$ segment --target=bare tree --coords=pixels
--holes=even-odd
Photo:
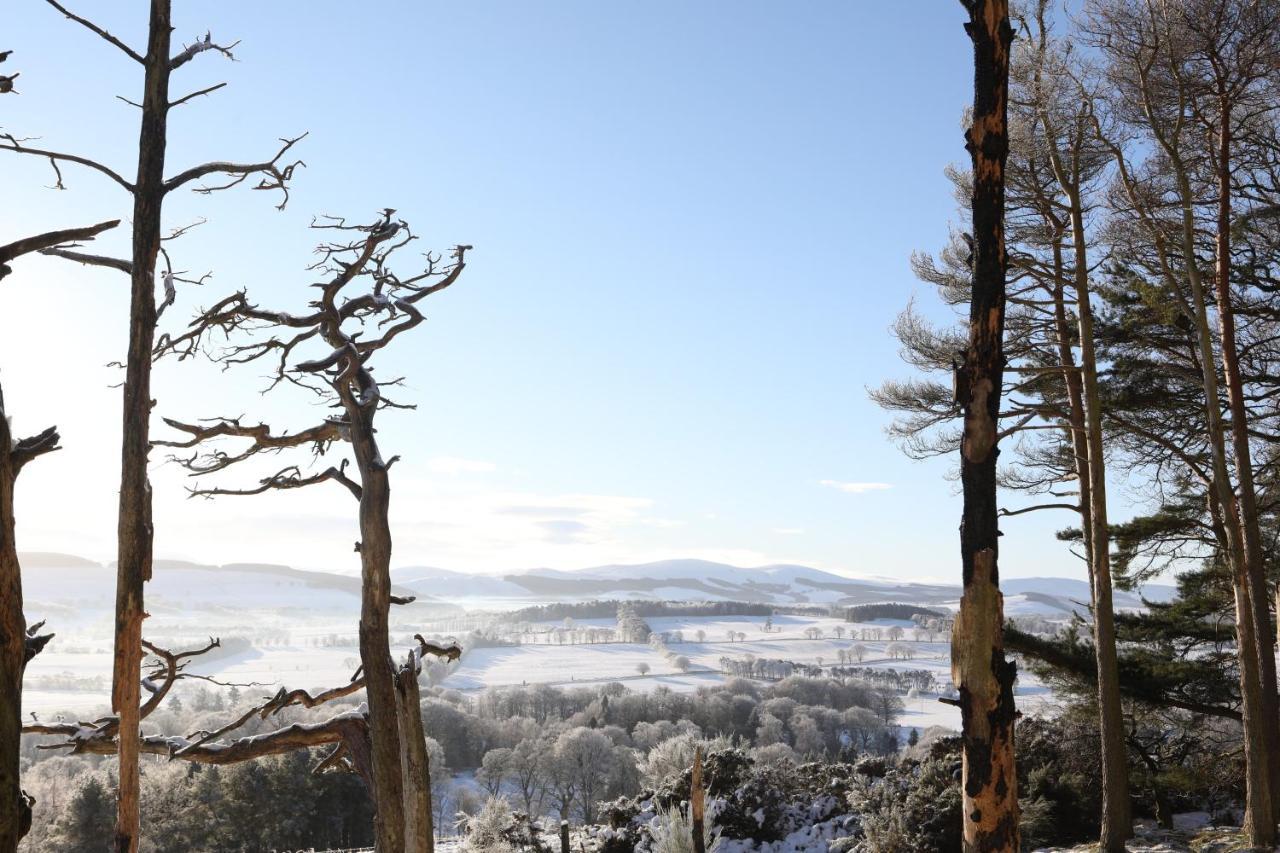
[[[372,794],[374,790],[373,758],[367,713],[362,709],[340,712],[318,722],[294,723],[263,733],[225,740],[252,721],[272,718],[291,707],[314,708],[367,689],[367,678],[359,669],[347,684],[313,694],[303,690],[283,688],[215,730],[176,735],[152,734],[139,739],[139,752],[202,764],[227,765],[314,747],[330,747],[329,752],[314,766],[314,772],[343,771],[358,773]],[[212,638],[205,647],[176,653],[142,641],[151,656],[140,684],[151,694],[138,711],[141,720],[157,709],[178,681],[193,678],[227,686],[252,687],[257,684],[232,684],[188,671],[191,661],[219,646],[219,641]],[[43,749],[65,749],[77,754],[111,755],[119,753],[119,716],[111,715],[91,721],[44,723],[37,720],[22,727],[22,734],[61,736],[61,740],[39,745]],[[457,661],[461,653],[457,646],[442,647],[418,636],[416,645],[396,674],[402,712],[418,708],[417,681],[425,654]],[[413,828],[420,833],[418,846],[406,845],[405,850],[432,851],[429,787],[426,795],[414,790]],[[420,752],[411,745],[404,758],[405,773],[429,775],[424,736]],[[420,715],[415,713],[417,735],[422,736]]]
[[[412,827],[428,780],[416,770],[422,759],[411,754],[422,736],[416,701],[397,700],[397,683],[403,696],[409,685],[393,671],[388,636],[389,605],[406,602],[391,595],[390,469],[400,457],[384,458],[376,439],[375,417],[384,407],[413,408],[388,398],[384,389],[400,384],[399,378],[377,382],[369,360],[398,336],[424,322],[420,301],[452,285],[464,270],[467,246],[456,246],[449,261],[427,252],[423,269],[402,278],[391,267],[392,256],[416,240],[406,222],[394,219],[392,208],[371,225],[349,225],[343,219],[325,218],[312,226],[332,237],[318,248],[320,259],[308,269],[325,277],[307,314],[261,309],[242,291],[227,297],[199,315],[182,336],[160,338],[154,355],[185,358],[205,351],[214,361],[227,365],[265,361],[272,365],[270,388],[298,385],[340,412],[298,432],[275,432],[267,424],[245,425],[236,418],[221,417],[195,423],[164,419],[187,438],[154,442],[165,447],[194,449],[191,456],[176,459],[193,476],[215,474],[242,462],[293,448],[308,448],[317,462],[337,444],[350,444],[356,472],[348,474],[350,458],[310,474],[294,463],[241,490],[197,485],[191,495],[250,495],[301,488],[329,481],[342,485],[359,503],[360,540],[355,544],[362,566],[362,604],[359,635],[372,738],[372,788],[377,806],[376,833],[380,850],[414,849],[415,837],[406,837],[406,827]],[[295,357],[314,345],[324,348],[318,357],[295,361]],[[231,453],[212,446],[226,438],[240,445]],[[214,349],[213,337],[227,338],[225,347]],[[402,751],[411,750],[402,767]]]
[[[121,98],[139,109],[141,115],[136,175],[130,182],[118,171],[87,156],[27,146],[26,142],[6,133],[1,149],[48,159],[55,172],[58,188],[64,188],[60,164],[71,164],[95,170],[126,190],[132,198],[132,250],[129,260],[80,253],[70,249],[50,249],[50,253],[125,272],[131,279],[128,352],[125,362],[121,476],[119,500],[116,619],[112,706],[119,715],[121,737],[116,848],[123,853],[136,852],[139,827],[138,709],[144,611],[144,584],[151,576],[153,536],[148,460],[150,414],[153,403],[151,387],[151,358],[158,316],[174,299],[178,275],[168,263],[164,276],[165,296],[158,309],[155,296],[157,259],[162,253],[163,204],[169,193],[209,176],[225,175],[226,183],[196,186],[196,192],[207,193],[236,186],[252,175],[262,176],[257,189],[280,189],[287,201],[287,184],[297,163],[285,164],[282,159],[299,139],[288,139],[270,160],[255,163],[207,162],[165,178],[168,114],[171,109],[223,87],[222,83],[170,99],[170,74],[206,51],[232,57],[233,45],[218,44],[209,33],[176,53],[171,53],[171,0],[151,0],[146,51],[137,51],[99,25],[70,11],[56,0],[47,0],[49,5],[103,40],[143,67],[143,94],[140,103]]]
[[[59,449],[60,437],[56,427],[50,427],[34,435],[20,439],[12,433],[11,418],[0,386],[0,853],[12,853],[30,828],[32,800],[21,790],[19,771],[22,682],[26,665],[52,638],[52,634],[38,634],[44,622],[28,625],[25,618],[21,571],[16,544],[15,494],[17,478],[27,463],[42,455]],[[10,263],[21,256],[71,241],[88,240],[118,225],[118,219],[91,226],[48,232],[17,240],[0,247],[0,281],[12,273]],[[16,74],[0,77],[0,91],[10,92]],[[0,57],[2,62],[10,53],[4,52]]]
[[[1003,606],[998,574],[997,442],[1004,363],[1003,347],[1007,258],[1004,238],[1005,164],[1008,152],[1007,112],[1010,44],[1012,39],[1007,0],[961,0],[971,19],[965,26],[974,46],[975,83],[973,113],[966,146],[972,158],[972,280],[968,342],[956,371],[955,396],[962,409],[961,478],[964,505],[961,532],[963,590],[952,645],[953,679],[959,688],[963,746],[963,842],[966,852],[1020,850],[1014,740],[1015,707],[1012,693],[1016,666],[1005,658],[1003,647]]]

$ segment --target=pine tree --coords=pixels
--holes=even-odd
[[[116,811],[114,794],[97,774],[86,774],[50,833],[48,847],[49,853],[104,853],[112,848]]]

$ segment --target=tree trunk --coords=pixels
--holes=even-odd
[[[418,682],[419,666],[414,652],[406,665],[397,672],[396,681],[399,715],[399,729],[403,744],[401,765],[404,795],[405,853],[434,853],[433,822],[430,783],[429,760],[421,716],[420,694]]]
[[[136,853],[139,830],[139,727],[141,639],[144,610],[144,583],[151,578],[153,537],[150,483],[148,479],[149,421],[152,406],[150,379],[156,317],[154,290],[156,260],[160,247],[167,124],[171,29],[169,0],[152,0],[145,68],[137,177],[134,190],[130,326],[124,391],[113,685],[112,705],[119,717],[119,778],[116,847],[118,853]]]
[[[1004,370],[1003,342],[1007,256],[1004,237],[1004,169],[1008,151],[1007,118],[1009,47],[1012,39],[1007,0],[963,0],[971,18],[965,27],[973,42],[975,67],[973,122],[966,139],[973,165],[973,274],[969,340],[956,379],[957,402],[963,407],[964,428],[961,449],[961,476],[964,504],[961,537],[963,591],[953,637],[952,674],[960,695],[963,736],[963,843],[966,853],[1020,850],[1015,760],[1013,683],[1017,668],[1003,653],[1003,601],[999,590],[996,479],[999,404]]]
[[[373,436],[373,407],[366,409],[353,399],[345,407],[349,420],[354,452],[361,475],[361,493],[359,516],[361,539],[359,544],[362,566],[362,604],[359,631],[361,658],[366,678],[374,777],[375,833],[378,853],[401,853],[405,848],[404,787],[402,783],[401,746],[395,684],[396,677],[389,647],[388,628],[390,601],[390,562],[392,541],[388,518],[390,494],[388,473]]]
[[[1124,853],[1125,842],[1133,836],[1128,778],[1128,752],[1124,735],[1124,722],[1120,696],[1109,553],[1109,534],[1103,437],[1086,248],[1086,237],[1079,189],[1069,190],[1080,340],[1090,492],[1089,522],[1091,527],[1089,564],[1093,599],[1093,623],[1098,678],[1097,682],[1102,768],[1102,811],[1099,848],[1106,853]]]
[[[24,823],[29,826],[30,812],[20,788],[21,689],[25,658],[26,623],[23,608],[21,577],[15,540],[14,488],[17,474],[11,455],[13,441],[6,416],[2,390],[0,390],[0,853],[14,853],[22,836]]]
[[[1270,619],[1270,597],[1268,592],[1248,433],[1248,421],[1236,341],[1233,301],[1230,289],[1230,250],[1232,210],[1231,166],[1232,156],[1231,106],[1228,95],[1220,95],[1217,177],[1218,187],[1215,251],[1216,259],[1215,282],[1220,331],[1221,358],[1227,393],[1238,486],[1238,496],[1251,617],[1254,623],[1264,726],[1274,817],[1280,810],[1280,710],[1277,700],[1277,680],[1275,656],[1275,636]]]
[[[1235,595],[1237,640],[1240,668],[1242,711],[1245,736],[1246,775],[1246,831],[1254,847],[1273,847],[1276,839],[1270,785],[1271,772],[1265,733],[1266,727],[1258,653],[1247,571],[1247,562],[1238,509],[1229,477],[1214,356],[1202,278],[1195,262],[1195,242],[1194,199],[1185,168],[1176,152],[1166,145],[1175,169],[1182,203],[1182,249],[1185,257],[1192,260],[1187,266],[1205,399],[1205,413],[1213,470],[1213,490],[1222,514],[1224,532],[1228,543],[1227,559],[1232,571]]]
[[[1102,786],[1102,811],[1099,836],[1100,849],[1106,853],[1124,853],[1125,843],[1133,835],[1128,773],[1128,757],[1119,684],[1109,552],[1109,539],[1105,463],[1087,250],[1087,235],[1083,217],[1080,164],[1083,124],[1076,122],[1075,137],[1068,142],[1069,164],[1057,147],[1060,139],[1050,107],[1042,102],[1039,109],[1055,179],[1068,199],[1073,258],[1073,276],[1081,352],[1080,375],[1069,370],[1067,376],[1076,470],[1079,478],[1082,522],[1088,562],[1096,662]],[[1060,244],[1054,244],[1055,271],[1059,273],[1055,304],[1061,361],[1071,367],[1071,350],[1067,341],[1062,302]],[[1038,9],[1041,64],[1047,44],[1043,5]],[[1038,82],[1043,64],[1036,68]]]
[[[690,810],[692,837],[692,848],[695,853],[706,853],[705,836],[705,791],[703,783],[703,767],[701,747],[696,748],[691,777]]]

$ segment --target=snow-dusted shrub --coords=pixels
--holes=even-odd
[[[962,806],[959,785],[960,755],[958,738],[936,743],[933,753],[922,760],[905,759],[895,767],[859,762],[849,802],[860,818],[863,843],[861,849],[867,853],[948,853],[960,849]]]
[[[752,751],[751,755],[757,766],[789,770],[801,763],[801,758],[787,743],[773,743],[766,746],[759,747]]]
[[[549,853],[547,846],[543,843],[538,826],[523,813],[513,812],[506,800],[500,797],[490,797],[476,814],[460,821],[459,828],[464,837],[462,848],[467,853]]]
[[[645,784],[658,785],[662,780],[691,768],[696,750],[700,745],[705,753],[731,748],[732,742],[727,738],[722,737],[709,740],[705,740],[692,734],[680,734],[669,738],[656,745],[650,750],[643,763],[642,774]]]
[[[652,839],[649,850],[653,853],[694,853],[693,834],[693,823],[691,817],[685,810],[673,807],[665,810],[652,820],[648,828]],[[707,853],[716,853],[721,847],[721,839],[719,831],[712,828],[709,821],[704,820],[703,835],[704,846]]]
[[[469,853],[513,853],[513,848],[505,837],[513,823],[512,811],[505,799],[498,797],[489,797],[478,813],[462,821],[461,826],[464,836],[463,849]]]

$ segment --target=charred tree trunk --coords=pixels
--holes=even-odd
[[[1228,398],[1232,439],[1238,483],[1239,520],[1243,542],[1250,615],[1253,621],[1264,724],[1263,728],[1271,787],[1273,818],[1280,809],[1280,715],[1277,700],[1277,678],[1275,656],[1275,636],[1270,617],[1270,607],[1249,440],[1249,416],[1246,409],[1236,338],[1234,307],[1230,288],[1232,203],[1231,169],[1233,146],[1231,123],[1232,107],[1230,97],[1224,93],[1220,95],[1217,174],[1216,249],[1215,287],[1219,321],[1221,357]]]
[[[149,431],[152,404],[150,384],[156,317],[154,292],[156,261],[160,249],[169,91],[171,30],[169,0],[152,0],[145,68],[137,175],[134,191],[129,338],[124,388],[114,661],[112,704],[120,719],[119,783],[116,846],[118,853],[136,853],[139,833],[139,719],[142,622],[144,618],[144,583],[151,578],[153,538],[151,489],[148,477]]]
[[[966,146],[972,158],[973,183],[972,206],[973,269],[969,337],[963,364],[957,367],[956,392],[964,422],[960,457],[964,507],[960,535],[964,587],[953,636],[952,673],[960,695],[963,735],[963,842],[966,853],[1019,850],[1017,782],[1014,760],[1014,665],[1003,652],[1003,602],[999,588],[996,477],[999,408],[1004,370],[1003,342],[1007,261],[1004,234],[1005,166],[1008,150],[1007,117],[1009,50],[1012,39],[1007,0],[961,0],[971,17],[965,28],[973,42],[975,71],[973,115]]]

